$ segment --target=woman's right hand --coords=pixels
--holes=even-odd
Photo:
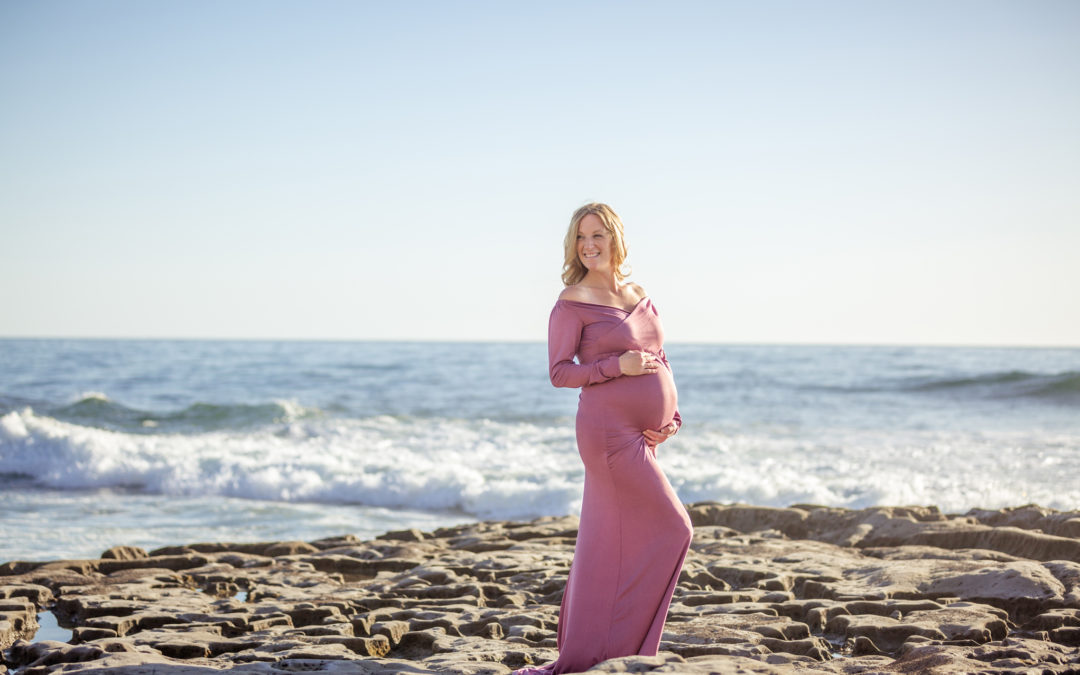
[[[628,375],[632,376],[656,373],[660,366],[660,362],[654,355],[638,350],[633,350],[623,353],[619,358],[619,362],[620,370],[623,375]]]

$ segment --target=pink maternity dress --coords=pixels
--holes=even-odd
[[[693,532],[688,515],[658,464],[655,450],[648,447],[642,430],[658,430],[673,421],[681,425],[674,381],[663,348],[663,332],[657,311],[649,299],[644,297],[632,310],[575,301],[558,300],[549,321],[549,361],[551,382],[558,387],[581,387],[576,424],[578,450],[585,467],[584,495],[574,557],[561,605],[557,633],[559,659],[540,668],[528,668],[515,672],[530,675],[551,675],[584,671],[601,661],[624,655],[656,655],[668,609]],[[620,375],[619,355],[634,348],[656,355],[664,364],[656,373],[633,376]]]

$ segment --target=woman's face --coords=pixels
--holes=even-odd
[[[604,269],[611,266],[611,239],[600,217],[595,214],[589,213],[581,220],[578,227],[577,244],[577,254],[582,264],[590,271]]]

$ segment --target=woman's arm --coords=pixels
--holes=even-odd
[[[557,387],[576,388],[609,380],[619,376],[621,371],[618,355],[607,357],[591,364],[577,364],[574,359],[578,349],[584,324],[574,310],[561,303],[556,303],[549,319],[548,345],[549,349],[549,374],[552,384]]]

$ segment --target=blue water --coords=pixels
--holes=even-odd
[[[105,340],[12,340],[0,340],[0,560],[95,556],[114,543],[153,546],[201,540],[310,539],[349,532],[364,536],[405,526],[427,528],[479,518],[523,518],[576,512],[580,504],[582,471],[574,443],[573,421],[577,392],[549,386],[544,344]],[[882,504],[936,504],[949,511],[1035,503],[1059,509],[1080,509],[1080,349],[670,345],[666,348],[679,386],[683,431],[659,449],[661,461],[683,501],[709,499],[777,505],[805,502],[854,507]]]

